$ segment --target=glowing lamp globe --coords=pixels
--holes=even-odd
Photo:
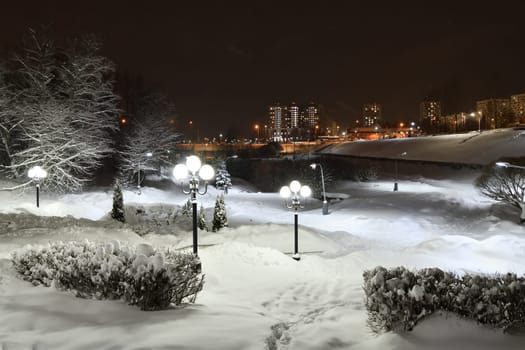
[[[299,181],[295,180],[290,183],[290,190],[295,193],[298,193],[300,191],[301,187],[301,185]]]
[[[188,168],[183,164],[178,164],[174,167],[173,172],[173,176],[174,176],[176,180],[181,180],[187,177],[188,175]]]
[[[194,174],[200,169],[201,165],[201,160],[196,156],[189,156],[188,158],[187,156],[186,165],[188,170],[193,174]]]
[[[312,192],[309,186],[302,186],[300,190],[300,192],[301,196],[305,197],[309,197],[310,196]]]
[[[35,179],[42,179],[46,177],[47,176],[47,172],[42,168],[40,166],[36,166],[29,169],[28,173],[28,177]]]
[[[207,181],[212,179],[214,175],[214,171],[212,167],[211,166],[206,164],[201,167],[199,171],[199,175],[202,179]]]
[[[291,192],[289,187],[287,186],[282,186],[280,190],[280,196],[284,198],[288,198],[290,196]]]

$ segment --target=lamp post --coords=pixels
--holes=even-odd
[[[141,160],[140,156],[138,160],[137,175],[137,194],[139,195],[141,194],[141,190],[140,171],[140,164]],[[149,158],[150,156],[151,158],[152,154],[151,152],[147,152],[146,154],[145,152],[145,157]]]
[[[481,133],[481,124],[482,112],[480,111],[478,111],[478,132]]]
[[[470,114],[471,117],[475,117],[477,113],[478,115],[478,133],[481,133],[481,124],[482,112],[480,111],[476,111],[478,112],[474,112],[470,113]]]
[[[328,213],[328,203],[326,197],[325,187],[324,176],[322,167],[320,163],[313,163],[309,166],[314,170],[319,166],[321,173],[322,190],[323,194],[323,202],[322,213],[323,215],[327,215]]]
[[[257,143],[259,139],[259,126],[260,125],[256,124],[254,126],[255,131],[256,129],[257,137]]]
[[[47,176],[47,172],[42,168],[39,166],[35,166],[28,170],[28,177],[32,178],[35,183],[36,187],[36,206],[39,207],[39,194],[40,182]]]
[[[300,260],[300,256],[298,250],[298,208],[304,208],[304,205],[301,205],[301,196],[305,199],[311,195],[311,189],[307,186],[301,186],[300,182],[294,179],[289,186],[283,186],[280,190],[280,196],[285,198],[285,203],[286,207],[290,209],[294,208],[294,253],[292,258],[296,260]]]
[[[500,167],[509,168],[515,168],[525,170],[525,166],[520,166],[511,164],[507,162],[495,162],[496,166]]]
[[[394,161],[395,173],[395,178],[394,187],[393,191],[395,192],[398,191],[398,160],[397,157]],[[404,152],[400,154],[400,156],[404,156],[408,153],[406,152]]]
[[[197,257],[198,253],[197,214],[197,204],[196,197],[197,193],[203,195],[207,193],[208,180],[212,179],[214,175],[214,169],[209,165],[202,165],[201,161],[198,157],[193,155],[186,158],[186,164],[178,164],[174,167],[173,172],[175,179],[181,181],[181,188],[184,194],[190,194],[191,196],[193,225],[193,252]],[[182,185],[182,180],[189,177],[188,184],[190,185],[186,191]],[[200,190],[200,179],[204,180],[205,182],[202,190]]]

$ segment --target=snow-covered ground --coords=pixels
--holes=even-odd
[[[118,301],[85,300],[52,288],[36,287],[16,278],[9,261],[10,253],[28,244],[39,244],[55,240],[102,240],[115,239],[130,242],[148,241],[157,246],[173,246],[184,249],[191,246],[191,230],[187,224],[166,225],[172,205],[184,205],[187,197],[176,188],[144,188],[141,195],[125,191],[124,203],[134,207],[129,210],[130,224],[122,225],[106,218],[112,203],[112,190],[107,188],[76,195],[52,196],[42,191],[39,209],[35,205],[35,194],[30,191],[23,193],[0,192],[0,349],[372,349],[453,349],[476,350],[525,348],[525,337],[508,335],[447,314],[435,315],[424,320],[411,333],[374,335],[366,326],[362,272],[378,265],[392,267],[401,265],[411,268],[436,267],[457,272],[503,273],[512,271],[522,276],[525,271],[525,228],[517,224],[517,213],[478,194],[470,179],[440,180],[415,178],[399,181],[399,192],[392,192],[392,180],[363,183],[345,182],[331,186],[330,191],[347,194],[347,199],[331,203],[329,215],[322,216],[320,201],[309,199],[299,215],[299,243],[302,259],[298,262],[289,257],[293,247],[293,213],[285,208],[277,193],[256,193],[251,186],[234,181],[234,187],[225,198],[230,227],[217,233],[200,232],[200,253],[206,278],[204,289],[198,296],[195,304],[159,312],[144,312]],[[199,197],[211,218],[217,192],[211,187],[209,193]],[[140,236],[136,227],[155,221],[157,233]],[[136,215],[136,207],[141,207],[144,213]]]
[[[346,142],[333,144],[321,150],[321,153],[328,154],[351,155],[359,157],[371,158],[415,160],[436,162],[486,165],[498,160],[503,157],[525,157],[525,132],[524,127],[486,130],[480,133],[476,132],[430,136],[393,139],[387,139],[376,141]]]

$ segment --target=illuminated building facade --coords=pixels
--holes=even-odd
[[[510,98],[510,107],[515,119],[516,124],[517,123],[521,123],[521,124],[525,123],[525,93],[521,93],[523,94],[512,95]]]
[[[476,109],[481,119],[481,129],[491,129],[507,127],[513,124],[514,120],[511,109],[510,99],[500,98],[492,98],[490,99],[482,100],[476,102]]]
[[[319,128],[319,107],[312,102],[308,105],[302,108],[293,101],[290,106],[283,106],[278,103],[269,106],[269,121],[270,133],[272,140],[280,142],[286,142],[292,138],[295,140],[306,140],[315,138],[316,132]]]
[[[365,104],[363,107],[363,126],[366,127],[371,127],[377,124],[381,123],[382,116],[382,112],[381,105],[377,103],[368,103],[370,104]]]

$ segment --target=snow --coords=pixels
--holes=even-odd
[[[485,165],[498,160],[503,157],[525,157],[525,131],[521,128],[508,128],[469,133],[394,139],[388,139],[377,141],[348,142],[335,144],[322,149],[321,153],[343,155],[352,155],[357,157],[401,159],[411,161],[425,161]]]
[[[196,303],[159,312],[145,312],[121,302],[80,299],[69,293],[32,285],[17,278],[9,260],[10,254],[28,244],[44,244],[51,241],[85,240],[106,242],[108,250],[122,242],[139,244],[145,260],[157,266],[163,264],[143,243],[191,251],[191,225],[163,225],[160,212],[169,212],[173,206],[182,206],[188,199],[177,186],[160,188],[144,187],[141,196],[131,191],[123,191],[125,206],[141,209],[141,213],[130,209],[127,214],[138,217],[126,224],[120,224],[108,218],[112,203],[112,188],[102,188],[75,195],[51,195],[42,189],[39,208],[35,208],[35,193],[0,192],[0,349],[332,349],[453,349],[476,350],[525,348],[525,337],[509,335],[448,314],[435,314],[421,321],[413,331],[405,334],[388,333],[374,335],[366,325],[362,272],[380,265],[387,267],[404,266],[411,269],[435,267],[458,273],[498,273],[513,272],[523,276],[525,269],[525,228],[517,224],[519,212],[481,196],[472,185],[473,177],[447,178],[447,174],[441,174],[442,180],[415,177],[399,180],[399,192],[392,192],[392,181],[380,180],[366,183],[344,182],[333,184],[329,190],[345,199],[330,203],[328,215],[322,215],[322,202],[311,198],[299,215],[299,238],[300,262],[290,258],[293,251],[293,212],[286,209],[278,193],[259,193],[233,178],[233,186],[225,197],[229,226],[217,232],[199,232],[199,253],[205,278],[204,290],[197,296]],[[206,209],[207,220],[211,220],[216,197],[220,192],[211,187],[206,195],[197,197]],[[157,221],[156,231],[143,236],[137,235],[134,225]],[[420,296],[421,290],[411,290],[415,296]]]

